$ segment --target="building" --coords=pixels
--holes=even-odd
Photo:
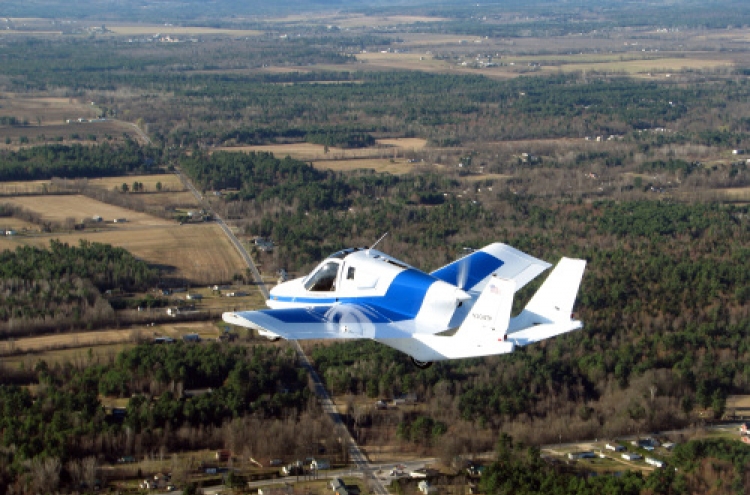
[[[621,452],[625,450],[625,447],[621,445],[614,443],[608,443],[605,445],[605,449],[610,450],[617,452]]]
[[[313,470],[326,470],[331,468],[331,466],[330,461],[329,461],[325,459],[313,459],[310,463],[310,469]]]
[[[622,459],[630,461],[634,461],[642,459],[642,456],[636,453],[628,453],[626,452],[621,455]]]
[[[649,457],[648,456],[645,460],[646,463],[655,467],[660,468],[664,467],[665,464],[664,461]]]
[[[194,293],[192,294],[190,293],[186,295],[186,300],[200,300],[204,297],[200,294]]]
[[[186,342],[201,342],[201,337],[197,334],[187,334],[183,336],[183,341]]]
[[[739,426],[740,435],[750,435],[750,423],[746,422],[744,422]]]
[[[592,451],[583,451],[581,452],[572,452],[568,453],[568,458],[571,460],[583,459],[588,458],[595,458],[596,456],[594,452]]]

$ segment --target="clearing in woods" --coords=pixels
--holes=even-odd
[[[0,250],[9,249],[14,251],[17,246],[28,245],[40,247],[47,247],[53,238],[70,245],[77,245],[81,239],[123,247],[135,256],[152,265],[158,266],[166,277],[188,280],[197,284],[205,284],[231,280],[236,273],[244,273],[246,266],[234,247],[230,243],[219,226],[213,223],[179,225],[156,219],[167,224],[134,226],[127,223],[116,229],[96,231],[88,230],[65,233],[38,234],[27,236],[0,237]]]

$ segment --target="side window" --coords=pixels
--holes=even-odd
[[[349,267],[347,271],[347,274],[346,279],[349,280],[353,280],[355,275],[355,267]]]
[[[333,261],[329,261],[320,267],[304,284],[305,288],[309,291],[331,291],[335,290],[335,284],[338,272],[339,263]]]

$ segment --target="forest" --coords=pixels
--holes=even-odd
[[[289,350],[264,346],[200,345],[180,343],[167,345],[144,344],[121,352],[109,360],[101,361],[90,353],[87,362],[49,365],[40,360],[32,370],[26,370],[27,377],[40,385],[32,396],[28,388],[13,384],[0,384],[0,444],[2,448],[0,476],[0,488],[6,493],[13,489],[57,490],[60,481],[75,479],[78,459],[92,459],[96,465],[128,455],[141,456],[187,449],[228,448],[240,455],[275,456],[294,455],[305,451],[312,442],[322,442],[334,457],[341,453],[326,421],[310,398],[306,373],[296,365],[296,356]],[[102,405],[102,398],[128,397],[124,416],[118,416]],[[45,471],[44,464],[56,463],[56,472]],[[186,466],[173,466],[183,471],[182,484],[186,481]],[[287,415],[295,419],[292,423],[282,420]],[[37,459],[45,463],[30,462]]]
[[[54,145],[23,148],[17,151],[0,151],[0,181],[25,181],[57,178],[90,178],[120,176],[131,174],[161,172],[161,151],[154,148],[143,148],[131,140],[126,140],[122,146],[113,146],[106,142],[96,147],[77,145]]]

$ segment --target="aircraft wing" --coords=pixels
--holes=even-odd
[[[330,339],[352,339],[407,338],[416,333],[434,333],[435,329],[426,325],[421,325],[413,319],[407,319],[370,304],[337,303],[332,305],[224,313],[222,317],[225,322],[236,325],[258,330],[260,334],[269,337],[279,337],[289,340]]]
[[[431,273],[435,277],[458,287],[463,290],[481,292],[493,275],[505,279],[513,280],[517,291],[552,265],[502,243],[494,243],[461,258]]]

